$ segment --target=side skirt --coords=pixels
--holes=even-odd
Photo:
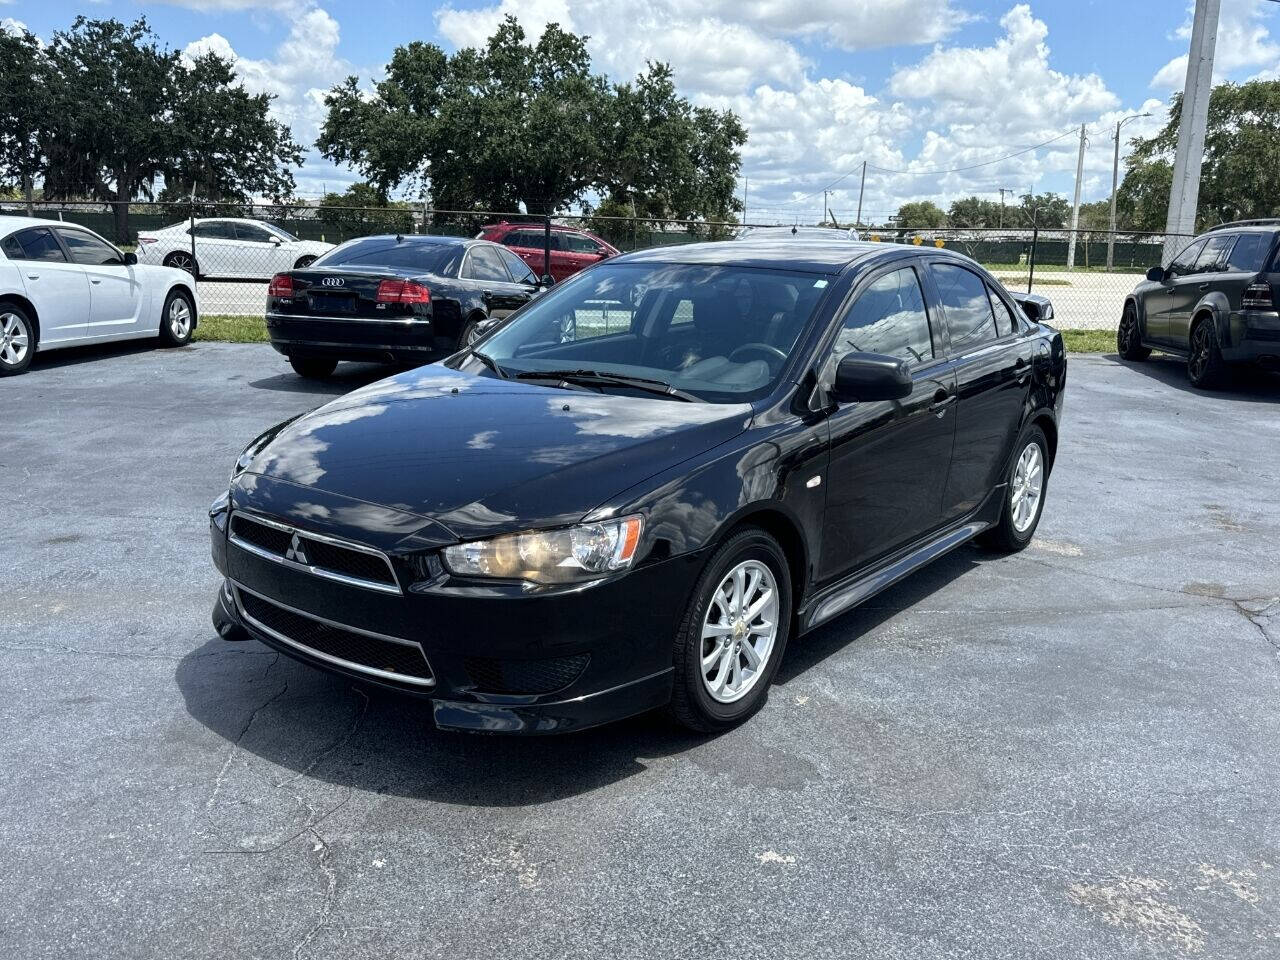
[[[848,610],[967,542],[992,525],[989,521],[976,518],[984,512],[980,510],[960,525],[945,529],[870,571],[857,573],[823,590],[806,603],[799,614],[800,633],[806,632]]]

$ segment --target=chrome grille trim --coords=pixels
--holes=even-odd
[[[342,539],[315,533],[251,513],[240,510],[232,512],[228,520],[228,540],[241,549],[290,568],[307,572],[315,576],[348,585],[395,595],[402,595],[398,577],[390,559],[382,552],[374,548]],[[389,584],[355,577],[312,564],[304,564],[288,559],[282,554],[271,551],[238,537],[234,531],[237,518],[289,534],[378,558],[385,564],[393,583]]]
[[[237,614],[252,628],[310,656],[343,668],[398,683],[405,683],[425,687],[435,687],[434,671],[419,643],[401,638],[366,630],[328,619],[285,604],[248,588],[237,581],[230,580]],[[423,660],[432,676],[425,678],[382,670],[334,656],[301,643],[271,628],[249,615],[241,601],[241,592],[250,594],[265,602],[297,615],[330,627],[413,648],[422,652]]]

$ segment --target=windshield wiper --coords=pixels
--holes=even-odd
[[[516,379],[543,380],[554,380],[585,385],[628,387],[689,402],[699,402],[699,397],[681,390],[662,380],[609,372],[584,369],[575,370],[523,371],[514,375]]]
[[[494,361],[491,357],[484,353],[471,348],[470,354],[476,358],[483,364],[496,374],[503,379],[509,379],[510,375]]]

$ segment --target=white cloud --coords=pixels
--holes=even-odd
[[[1215,48],[1214,71],[1215,82],[1239,70],[1263,68],[1267,75],[1273,75],[1280,60],[1280,46],[1272,40],[1267,24],[1273,6],[1262,0],[1222,0]],[[1188,56],[1184,54],[1168,62],[1151,80],[1152,89],[1181,92],[1185,84]],[[1194,3],[1188,7],[1187,18],[1177,31],[1176,36],[1181,42],[1190,43]]]
[[[793,0],[719,0],[710,5],[718,15],[743,20],[759,28],[772,30],[784,35],[815,36],[844,50],[860,50],[897,45],[932,43],[943,39],[972,18],[953,6],[951,0],[875,0],[853,4],[845,0],[814,0],[800,5]]]

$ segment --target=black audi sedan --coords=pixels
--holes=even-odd
[[[421,363],[447,355],[474,340],[484,324],[511,314],[540,291],[540,282],[520,257],[501,245],[481,240],[419,235],[389,235],[358,238],[333,249],[308,266],[275,275],[268,286],[266,325],[272,347],[287,357],[296,373],[307,378],[327,378],[342,359],[373,361]]]
[[[688,727],[711,732],[739,722],[760,708],[789,642],[974,537],[1007,552],[1027,545],[1039,522],[1057,446],[1067,364],[1061,336],[1026,312],[1047,316],[1051,307],[1039,297],[1022,305],[972,260],[950,252],[885,244],[767,239],[644,251],[605,261],[558,286],[449,359],[380,381],[267,431],[246,447],[210,516],[214,560],[225,578],[214,608],[214,625],[226,639],[251,637],[315,667],[422,695],[442,729],[536,733],[574,730],[666,705]]]

